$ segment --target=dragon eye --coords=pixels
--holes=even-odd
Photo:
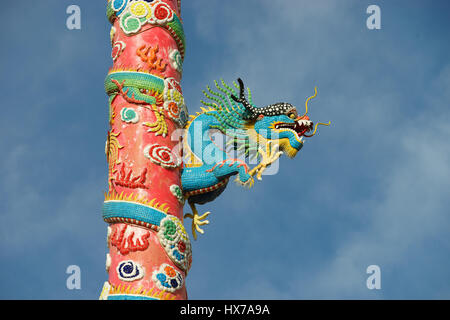
[[[296,117],[295,113],[292,112],[288,114],[289,118],[291,119],[295,119]]]

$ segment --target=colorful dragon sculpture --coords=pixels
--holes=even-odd
[[[254,183],[254,175],[260,181],[264,171],[284,153],[292,159],[303,146],[304,137],[311,137],[316,133],[318,125],[330,125],[323,123],[318,123],[314,126],[307,115],[308,109],[308,101],[317,96],[317,91],[315,87],[315,94],[307,99],[305,104],[306,112],[300,116],[292,104],[281,102],[258,108],[253,104],[250,90],[248,88],[248,100],[245,95],[243,81],[238,78],[238,84],[233,81],[233,88],[221,80],[221,86],[215,81],[216,92],[209,87],[203,94],[211,101],[207,102],[202,100],[202,112],[192,115],[185,128],[184,145],[184,153],[185,161],[182,173],[182,186],[184,194],[193,212],[184,216],[192,219],[192,233],[196,240],[196,232],[204,233],[200,226],[210,223],[206,218],[211,212],[199,215],[195,204],[204,204],[213,200],[221,194],[225,189],[231,176],[237,175],[236,181],[241,185],[251,187]],[[246,163],[245,159],[255,159],[256,165],[252,168]],[[217,132],[225,137],[225,141],[220,142],[217,138]]]
[[[205,218],[211,213],[199,215],[195,205],[209,203],[223,192],[232,176],[236,176],[236,182],[251,188],[255,179],[261,179],[267,168],[275,163],[282,153],[293,158],[303,146],[304,138],[313,136],[320,122],[314,126],[307,115],[308,102],[316,93],[305,101],[306,111],[300,116],[295,107],[288,103],[276,103],[260,109],[253,104],[250,89],[246,94],[244,84],[240,78],[230,86],[223,81],[204,91],[206,97],[201,112],[189,117],[180,84],[186,46],[181,15],[181,0],[107,0],[107,16],[112,25],[110,31],[112,65],[105,80],[105,90],[109,97],[109,127],[104,151],[108,164],[108,187],[102,209],[103,220],[108,223],[106,269],[109,277],[102,290],[101,299],[114,300],[178,300],[187,299],[185,279],[192,265],[192,245],[183,223],[183,216],[192,218],[192,235],[197,239],[197,232],[204,233],[202,226],[210,222]],[[192,213],[182,215],[186,200],[191,205]]]

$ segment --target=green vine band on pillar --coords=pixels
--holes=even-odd
[[[143,30],[144,25],[148,24],[164,28],[169,32],[176,42],[182,57],[184,60],[185,48],[185,37],[182,22],[175,12],[171,9],[169,5],[162,1],[157,0],[150,3],[140,0],[109,0],[107,6],[107,13],[108,19],[113,25],[116,19],[119,19],[119,25],[123,32],[128,35],[133,35],[145,30]]]
[[[164,79],[154,75],[147,73],[143,72],[131,71],[111,71],[107,76],[105,80],[105,90],[108,95],[117,94],[119,90],[117,83],[118,83],[124,88],[132,88],[136,89],[135,98],[140,98],[138,99],[144,100],[152,98],[152,101],[147,102],[150,104],[154,104],[153,98],[141,93],[140,90],[150,89],[158,93],[163,93],[165,86]]]

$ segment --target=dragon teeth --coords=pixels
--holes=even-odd
[[[298,120],[297,123],[299,126],[303,126],[302,125],[307,127],[311,126],[311,121],[307,120]]]

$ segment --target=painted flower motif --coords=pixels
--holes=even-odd
[[[165,81],[165,88],[163,93],[165,102],[164,103],[164,108],[167,112],[168,116],[176,122],[176,124],[182,128],[185,126],[187,119],[188,112],[185,103],[184,99],[181,92],[181,88],[178,82],[173,78],[167,78]]]
[[[124,42],[120,41],[116,41],[113,45],[112,52],[111,51],[111,56],[114,62],[116,61],[116,60],[120,55],[124,49],[125,49],[126,45]]]
[[[177,125],[183,129],[187,121],[187,108],[183,101],[182,103],[177,103],[173,101],[165,101],[164,105],[164,109],[166,110],[169,117],[174,120]]]
[[[173,267],[167,264],[162,264],[159,269],[153,272],[152,279],[158,288],[159,289],[165,291],[173,292],[181,288],[182,288],[184,281],[183,277],[180,272],[179,272]]]
[[[114,11],[115,11],[117,16],[118,16],[124,11],[127,6],[128,2],[128,0],[112,0],[111,6]]]
[[[133,34],[137,32],[141,29],[142,25],[146,23],[146,18],[144,17],[140,17],[140,18],[133,15],[130,11],[131,10],[127,10],[121,15],[120,20],[120,26],[124,33],[128,35]]]
[[[126,122],[127,123],[137,123],[139,120],[139,115],[133,108],[129,108],[125,107],[124,109],[123,107],[120,113],[122,121]]]
[[[165,239],[169,241],[173,241],[174,240],[174,236],[176,236],[177,231],[177,227],[175,223],[171,220],[170,219],[160,223],[164,229],[163,234]]]
[[[117,273],[120,280],[125,281],[134,281],[140,279],[144,277],[144,271],[143,267],[139,264],[131,260],[125,260],[127,261],[122,261],[117,267]]]
[[[134,16],[138,18],[143,18],[150,19],[152,15],[152,11],[150,5],[145,1],[135,1],[137,2],[133,2],[130,6],[130,13]]]
[[[165,250],[172,261],[177,266],[187,273],[190,268],[192,260],[192,253],[191,244],[187,233],[181,221],[176,216],[168,216],[161,220],[159,229],[157,234],[161,245]]]
[[[176,277],[177,274],[174,268],[168,265],[165,268],[164,266],[164,271],[167,276],[172,277]]]
[[[170,113],[171,117],[177,117],[180,111],[178,106],[176,102],[170,101],[167,106],[166,110]]]
[[[174,153],[173,153],[171,149],[165,146],[162,146],[158,144],[154,144],[144,147],[144,156],[151,160],[152,162],[165,168],[174,168],[179,167],[181,163],[181,159]]]
[[[182,73],[182,67],[183,61],[182,57],[180,53],[176,48],[169,53],[169,57],[171,66],[179,72]]]
[[[171,193],[177,198],[180,203],[184,204],[185,200],[183,193],[181,189],[178,185],[171,185],[170,188]]]
[[[161,1],[145,0],[111,0],[110,5],[116,16],[120,18],[120,26],[124,33],[128,35],[135,34],[147,23],[165,26],[170,22],[174,21],[175,13],[167,3]]]
[[[179,124],[179,119],[180,109],[177,103],[173,101],[165,101],[164,105],[164,109],[166,110],[169,117],[174,120]]]
[[[154,5],[153,10],[153,16],[152,18],[153,22],[162,25],[172,21],[174,16],[174,13],[170,7],[170,6],[163,2],[159,2]]]
[[[186,250],[186,243],[183,241],[179,241],[177,245],[178,249],[181,253],[184,253]]]

